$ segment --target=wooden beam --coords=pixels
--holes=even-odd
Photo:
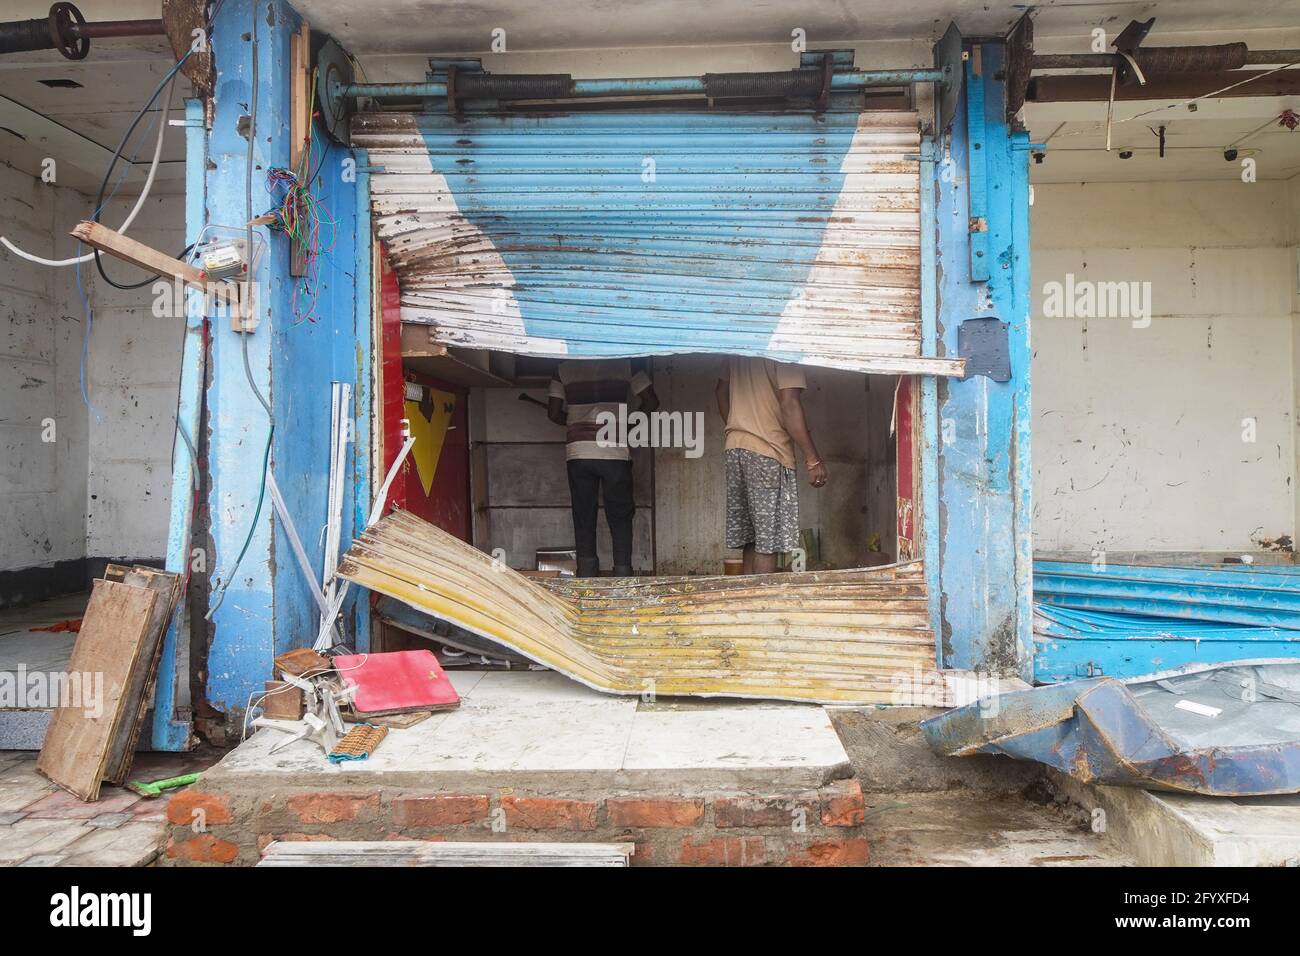
[[[436,342],[433,337],[434,333],[434,326],[428,324],[401,322],[401,350],[403,358],[428,357],[439,357],[447,354],[447,348],[444,344]]]
[[[81,221],[69,234],[89,246],[149,272],[169,276],[225,305],[229,310],[237,331],[251,331],[247,324],[241,322],[241,309],[251,290],[249,282],[235,283],[209,280],[205,272],[191,264],[175,258],[94,221]]]

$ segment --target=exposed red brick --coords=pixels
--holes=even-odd
[[[651,865],[655,863],[657,852],[657,848],[652,844],[647,842],[628,839],[621,839],[616,842],[632,843],[633,851],[628,863],[633,866],[646,865]]]
[[[505,810],[507,826],[525,829],[549,829],[592,830],[596,828],[598,804],[592,801],[505,796],[501,800],[501,806]]]
[[[302,823],[325,824],[354,821],[365,811],[378,810],[380,799],[378,792],[368,795],[353,795],[341,793],[312,793],[290,797],[287,802],[287,810]]]
[[[199,863],[232,863],[238,855],[238,847],[234,844],[217,838],[210,834],[203,834],[196,837],[178,842],[170,838],[165,852],[169,858]]]
[[[759,836],[742,837],[716,837],[699,843],[688,839],[682,841],[678,860],[682,865],[705,866],[721,865],[734,866],[750,866],[763,865],[766,861],[764,839]]]
[[[824,826],[833,827],[849,827],[862,825],[865,818],[865,802],[859,782],[855,779],[836,782],[823,790],[821,821]]]
[[[668,798],[664,799],[608,799],[606,804],[611,825],[623,827],[664,828],[696,826],[703,820],[705,808],[704,799]]]
[[[714,824],[720,828],[730,828],[779,827],[789,829],[802,820],[805,826],[817,822],[820,809],[818,802],[805,798],[771,797],[725,797],[714,800]]]
[[[842,840],[819,841],[802,847],[792,845],[788,852],[787,863],[792,866],[840,866],[863,865],[868,861],[868,844],[864,838],[851,838]]]
[[[485,795],[436,794],[435,795],[400,797],[394,799],[392,803],[393,823],[399,827],[429,827],[468,824],[485,820],[489,812],[489,797]]]
[[[209,792],[189,790],[177,794],[168,801],[166,807],[167,820],[173,824],[189,826],[200,820],[205,826],[231,822],[232,816],[228,798]]]

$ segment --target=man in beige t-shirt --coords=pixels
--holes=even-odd
[[[799,542],[798,492],[795,474],[795,445],[801,451],[812,487],[823,487],[829,476],[815,448],[800,400],[806,383],[802,367],[756,357],[732,357],[722,367],[716,389],[718,406],[725,423],[725,459],[727,490],[726,547],[743,549],[743,570],[745,574],[775,572],[778,554],[793,550]]]

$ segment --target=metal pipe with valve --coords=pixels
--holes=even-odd
[[[83,60],[89,53],[91,39],[151,36],[162,36],[166,33],[162,19],[138,19],[88,23],[79,9],[70,2],[53,3],[46,18],[0,23],[0,54],[54,49],[69,60]]]

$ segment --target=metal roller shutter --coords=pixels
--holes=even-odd
[[[368,151],[375,226],[400,277],[403,321],[431,324],[442,343],[528,354],[586,357],[702,352],[764,355],[781,360],[891,374],[961,374],[961,361],[921,356],[919,269],[919,129],[916,113],[891,111],[855,113],[578,112],[555,115],[360,114],[353,119],[352,144]]]

